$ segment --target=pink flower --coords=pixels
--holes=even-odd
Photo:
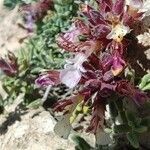
[[[64,38],[69,41],[75,43],[79,42],[79,35],[87,35],[89,33],[89,29],[88,28],[83,21],[79,20],[76,20],[72,26],[68,31],[64,33]]]
[[[17,76],[18,70],[18,66],[19,68],[16,56],[11,52],[10,53],[9,51],[8,56],[6,59],[2,58],[0,58],[0,68],[7,76],[14,77],[16,74]]]
[[[60,121],[56,127],[60,127],[62,123],[62,125],[68,130],[61,130],[61,134],[64,138],[69,135],[71,122],[69,122],[69,118],[75,119],[76,115],[76,111],[78,104],[82,104],[81,111],[84,106],[89,106],[92,111],[92,116],[90,124],[86,131],[92,132],[96,135],[97,143],[101,145],[102,138],[102,134],[106,140],[111,141],[108,135],[103,131],[104,123],[104,113],[106,104],[108,99],[111,99],[114,94],[119,97],[126,97],[131,98],[136,102],[134,103],[140,104],[146,101],[145,93],[143,93],[137,89],[131,84],[125,80],[123,78],[120,74],[127,65],[125,58],[127,52],[127,47],[129,42],[127,34],[130,33],[131,29],[133,23],[141,18],[141,14],[134,10],[132,11],[129,6],[125,5],[125,0],[96,0],[99,8],[94,8],[87,5],[84,6],[81,13],[82,17],[84,17],[83,21],[81,20],[77,20],[70,29],[70,30],[60,35],[57,41],[59,46],[65,50],[71,53],[74,57],[67,60],[65,68],[58,73],[53,73],[40,78],[39,83],[46,85],[56,85],[60,83],[64,84],[70,88],[74,88],[75,86],[79,85],[80,89],[76,91],[75,96],[68,98],[70,99],[60,100],[55,106],[54,111],[64,111],[65,118]],[[59,128],[57,133],[59,134]],[[66,131],[66,134],[62,134],[65,132]],[[71,117],[71,112],[73,114]]]
[[[120,57],[114,56],[113,59],[113,63],[111,69],[112,72],[114,76],[116,76],[120,74],[122,72],[126,65],[125,61]]]
[[[143,104],[147,99],[148,101],[148,96],[147,98],[146,93],[143,92],[138,89],[137,89],[127,81],[123,80],[122,81],[118,81],[116,90],[119,94],[130,98],[133,99],[135,103],[139,105]]]
[[[59,72],[57,71],[47,71],[49,72],[45,72],[40,75],[39,78],[37,78],[35,82],[37,86],[46,88],[47,87],[51,85],[51,86],[56,85],[60,83],[59,76]]]
[[[117,53],[110,55],[112,54],[107,53],[103,53],[102,58],[102,65],[105,72],[111,71],[113,76],[117,76],[118,75],[122,72],[126,65],[125,61],[123,59],[120,54],[117,54]],[[105,78],[106,73],[104,76]]]

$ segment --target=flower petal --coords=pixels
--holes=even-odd
[[[82,75],[80,71],[77,69],[71,66],[71,67],[65,69],[60,72],[60,79],[62,83],[66,85],[66,86],[70,88],[74,88],[79,82],[81,78]]]
[[[116,1],[113,6],[112,11],[115,15],[121,15],[123,13],[125,4],[125,0],[116,0]]]
[[[145,93],[139,90],[140,89],[133,88],[135,87],[128,82],[124,80],[121,81],[120,80],[117,84],[117,86],[116,91],[120,94],[124,96],[128,97],[134,100],[135,103],[139,105],[144,103],[148,98]]]
[[[0,69],[8,76],[12,77],[16,75],[18,71],[18,64],[16,56],[11,52],[9,52],[6,59],[0,58]]]
[[[113,64],[111,70],[114,76],[116,76],[121,73],[124,68],[126,64],[124,60],[120,57],[114,57],[113,60]]]
[[[57,39],[57,43],[59,47],[60,47],[67,51],[71,52],[75,52],[79,49],[77,49],[77,45],[74,43],[68,40],[64,37],[64,34],[61,34]]]
[[[131,7],[138,9],[141,8],[143,3],[142,0],[126,0],[126,4],[130,6]]]
[[[39,78],[37,78],[35,82],[37,86],[44,87],[44,88],[50,86],[48,85],[53,85],[51,86],[56,85],[60,83],[59,76],[59,72],[57,71],[48,71],[50,72],[46,72],[40,75]]]
[[[98,39],[100,39],[106,37],[107,35],[111,30],[111,27],[110,29],[107,25],[101,24],[98,25],[93,27],[91,32],[92,36]]]
[[[90,17],[92,20],[94,24],[94,25],[101,24],[106,24],[106,23],[103,16],[100,14],[100,12],[92,10],[93,11],[88,12],[90,13]]]
[[[133,99],[137,105],[142,104],[143,104],[148,100],[148,96],[146,95],[147,94],[138,90],[136,90],[135,93],[132,98],[133,98]]]
[[[108,12],[112,9],[112,0],[96,0],[98,3],[100,7],[101,12],[105,13],[104,14]]]
[[[124,25],[125,24],[119,23],[121,24],[117,24],[114,28],[113,27],[110,33],[105,37],[108,39],[112,39],[116,41],[117,42],[121,42],[126,34],[130,32],[131,31],[129,27]]]

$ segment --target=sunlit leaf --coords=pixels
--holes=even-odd
[[[111,134],[107,133],[101,129],[99,127],[99,130],[98,128],[95,136],[96,140],[96,144],[99,145],[107,145],[111,143],[112,143],[112,138],[111,140],[110,135]]]
[[[67,139],[69,135],[72,128],[70,122],[70,115],[67,115],[63,116],[63,118],[59,121],[58,121],[54,128],[54,132],[59,136],[62,138]]]
[[[72,139],[76,144],[76,149],[81,150],[92,150],[92,147],[81,137],[76,135],[72,137]]]
[[[149,90],[150,88],[150,74],[146,74],[142,79],[140,85],[139,83],[139,88],[143,90]]]
[[[136,134],[137,133],[131,132],[130,131],[127,135],[127,138],[132,146],[135,148],[139,148],[139,144],[138,137]]]

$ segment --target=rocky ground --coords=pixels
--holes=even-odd
[[[16,9],[10,10],[6,9],[3,5],[3,0],[0,0],[0,56],[1,56],[7,53],[7,51],[14,51],[20,48],[21,45],[22,47],[23,42],[22,42],[28,35],[27,31],[20,26],[23,22],[19,13],[18,12],[18,7],[14,8]]]
[[[75,148],[75,144],[72,140],[71,137],[77,133],[73,132],[70,136],[68,140],[63,139],[58,136],[54,133],[53,129],[56,123],[56,121],[47,110],[46,112],[42,107],[37,109],[22,109],[20,103],[21,105],[23,95],[20,95],[16,100],[14,104],[10,106],[6,107],[5,113],[2,115],[0,115],[0,149],[3,150],[11,150],[9,149],[16,150],[74,150]],[[93,147],[94,145],[94,135],[85,133],[81,135],[87,140],[88,144],[89,142]]]
[[[42,110],[44,109],[39,109],[37,110],[33,110],[21,112],[14,112],[7,114],[3,119],[3,116],[0,117],[1,119],[2,124],[0,128],[0,135],[1,133],[0,140],[0,146],[1,150],[11,150],[9,149],[16,150],[56,150],[60,149],[69,150],[74,150],[74,143],[68,140],[64,140],[59,138],[53,131],[53,128],[56,122],[55,121],[49,113],[49,112]]]

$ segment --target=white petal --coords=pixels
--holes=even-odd
[[[143,0],[143,6],[139,8],[139,12],[144,12],[144,17],[147,16],[149,16],[150,14],[150,1],[149,0],[145,0],[144,2]]]
[[[87,72],[83,66],[80,66],[79,70],[84,73]]]
[[[114,37],[114,33],[115,35],[114,30],[113,30],[105,37],[108,39],[113,39]]]
[[[78,42],[79,41],[78,38],[79,34],[80,36],[80,31],[78,30],[77,29],[74,24],[70,29],[71,30],[67,31],[64,35],[64,38],[70,41],[71,42]]]
[[[70,67],[71,68],[67,68],[61,71],[60,74],[60,79],[62,83],[63,83],[70,88],[74,88],[79,82],[81,78],[81,72],[72,66],[72,68]]]
[[[120,39],[122,39],[125,35],[131,31],[129,27],[128,26],[124,26],[121,22],[120,24],[118,24],[113,28],[112,29],[110,33],[105,37],[108,39],[113,39],[117,41]]]
[[[86,55],[82,53],[79,53],[75,56],[74,61],[75,65],[76,63],[80,65],[82,65],[84,61],[85,62],[87,60],[87,56]]]

